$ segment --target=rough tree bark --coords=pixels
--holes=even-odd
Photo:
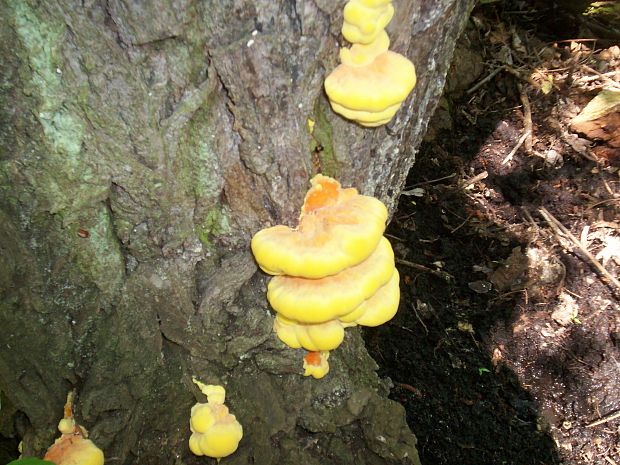
[[[417,66],[419,81],[411,97],[388,127],[367,130],[332,114],[322,90],[323,77],[336,65],[344,0],[48,0],[3,0],[0,4],[1,114],[0,151],[0,388],[3,394],[4,433],[23,436],[27,454],[38,454],[51,443],[68,389],[77,389],[77,415],[112,464],[205,463],[191,456],[187,448],[189,408],[200,397],[190,378],[226,385],[228,403],[246,431],[239,450],[223,464],[343,464],[418,463],[414,437],[406,426],[402,407],[386,399],[388,385],[375,375],[376,365],[366,352],[359,331],[349,330],[343,346],[332,353],[330,375],[321,381],[301,377],[302,353],[285,347],[272,335],[272,317],[265,298],[266,275],[258,271],[247,246],[253,233],[269,224],[294,224],[310,177],[319,170],[380,199],[392,209],[442,88],[452,49],[475,0],[394,0],[396,14],[388,28],[393,49],[409,56]],[[307,118],[317,121],[312,138],[306,129]]]

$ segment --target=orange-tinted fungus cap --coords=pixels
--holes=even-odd
[[[321,359],[319,351],[310,351],[304,356],[304,360],[307,364],[316,366],[320,364],[321,363]]]
[[[259,266],[266,272],[273,275],[285,275],[315,279],[333,275],[349,267],[357,265],[368,257],[376,247],[383,233],[388,214],[385,205],[380,201],[372,197],[359,195],[354,188],[342,189],[337,181],[318,174],[312,181],[313,186],[306,196],[298,227],[294,229],[281,225],[261,230],[253,238],[251,243],[252,251]]]
[[[316,379],[320,379],[324,377],[329,371],[329,362],[328,364],[329,353],[328,351],[314,352],[315,351],[307,353],[303,360],[304,376],[311,376]]]
[[[323,323],[349,313],[389,281],[392,276],[394,268],[394,255],[389,241],[382,237],[375,251],[366,260],[355,266],[346,269],[335,275],[317,279],[308,279],[283,275],[274,277],[268,284],[267,297],[273,309],[286,318],[303,323]]]
[[[341,185],[338,181],[330,177],[319,174],[310,179],[311,187],[306,194],[301,210],[301,215],[309,213],[318,209],[335,205],[338,201],[339,195],[342,190]],[[350,188],[347,190],[354,190],[356,195],[358,193],[355,189]]]
[[[79,434],[63,434],[48,450],[43,459],[53,462],[58,465],[72,465],[76,464],[85,465],[104,465],[104,454],[92,441],[83,437]]]

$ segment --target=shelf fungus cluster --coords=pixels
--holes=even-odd
[[[228,456],[235,452],[243,435],[243,428],[234,415],[230,413],[228,408],[225,404],[225,389],[221,386],[204,384],[194,378],[193,381],[207,398],[207,403],[197,403],[192,407],[190,415],[190,429],[192,433],[189,440],[189,447],[192,453],[199,456],[206,456],[218,459]]]
[[[415,68],[412,62],[402,55],[388,50],[391,41],[384,29],[393,17],[394,9],[390,0],[350,0],[345,6],[343,14],[344,18],[342,33],[345,39],[352,44],[351,48],[342,48],[340,52],[340,64],[325,80],[324,86],[332,108],[335,112],[364,126],[373,127],[385,124],[391,119],[414,87],[416,82]]]
[[[58,428],[61,435],[47,451],[43,459],[49,461],[57,465],[104,465],[104,454],[91,440],[87,439],[88,434],[85,428],[77,424],[73,416],[72,402],[74,393],[70,392],[67,397],[67,399],[64,409],[64,417],[59,423]]]
[[[253,237],[251,245],[256,261],[264,271],[274,276],[268,284],[267,298],[276,313],[274,329],[279,339],[291,348],[304,348],[309,352],[304,359],[305,375],[320,379],[330,370],[327,361],[330,352],[343,342],[345,328],[354,325],[377,326],[391,319],[397,311],[399,300],[399,276],[394,264],[394,256],[390,243],[383,236],[387,215],[386,207],[377,199],[359,194],[355,188],[341,188],[339,181],[319,174],[311,180],[312,187],[308,192],[301,210],[298,226],[294,229],[281,225],[261,230]]]

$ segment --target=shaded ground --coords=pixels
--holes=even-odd
[[[368,345],[381,367],[381,374],[393,379],[392,397],[405,405],[409,424],[418,437],[422,464],[620,464],[620,310],[617,287],[594,266],[595,260],[616,278],[620,269],[620,155],[613,143],[576,132],[569,122],[602,88],[620,89],[620,49],[586,40],[559,42],[566,37],[546,38],[540,19],[550,14],[519,2],[497,2],[476,11],[458,53],[447,95],[408,180],[408,188],[388,232],[394,246],[402,277],[403,302],[396,318],[388,325],[366,332]],[[562,226],[574,234],[575,244],[562,231]],[[577,34],[580,26],[575,23],[570,32]],[[611,134],[619,134],[610,122]]]

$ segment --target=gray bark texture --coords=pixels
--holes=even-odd
[[[390,125],[375,129],[362,128],[332,113],[322,90],[323,78],[337,63],[344,0],[1,0],[0,5],[0,349],[1,434],[23,437],[26,455],[41,454],[53,440],[68,390],[77,390],[76,415],[111,464],[175,464],[216,463],[210,459],[193,457],[188,448],[190,406],[203,398],[190,378],[227,387],[227,403],[245,429],[238,452],[222,460],[222,464],[418,464],[415,439],[406,424],[403,407],[387,399],[388,383],[379,379],[358,330],[348,330],[344,344],[331,354],[331,373],[321,381],[301,376],[303,351],[286,348],[272,333],[273,316],[265,299],[267,275],[257,270],[248,246],[254,232],[271,224],[295,224],[310,177],[320,171],[394,206],[441,91],[452,51],[475,0],[394,0],[395,16],[388,28],[393,50],[405,54],[417,65],[418,85]],[[306,128],[309,117],[316,122],[312,137]]]

